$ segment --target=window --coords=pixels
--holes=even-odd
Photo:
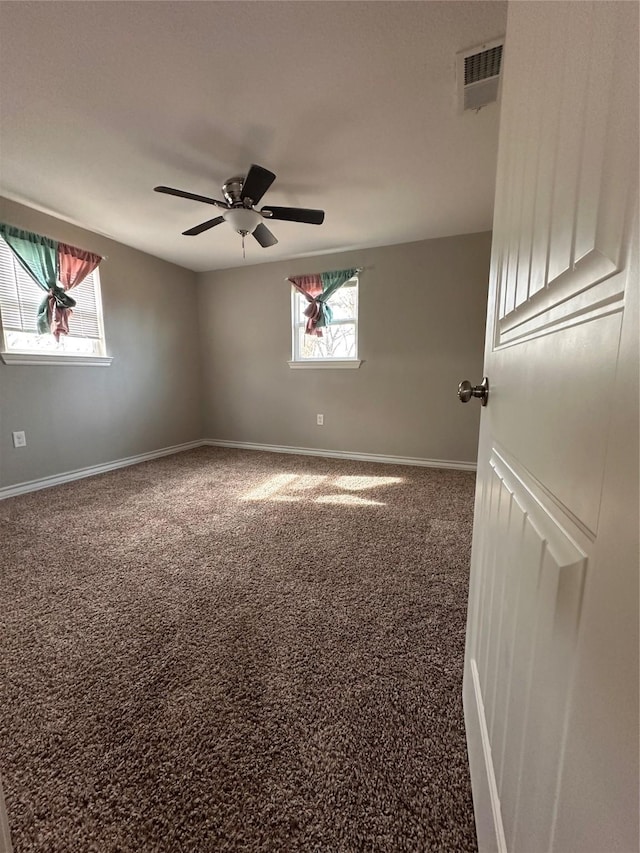
[[[306,318],[304,312],[309,303],[303,294],[292,288],[293,365],[301,363],[323,362],[334,363],[350,361],[358,366],[358,342],[357,337],[358,315],[358,277],[354,276],[337,290],[331,297],[329,303],[333,313],[331,324],[322,328],[323,336],[307,335],[305,331]]]
[[[4,240],[0,237],[0,317],[4,340],[3,353],[8,354],[26,354],[42,356],[42,361],[51,363],[58,357],[65,361],[84,360],[106,356],[102,318],[99,273],[97,268],[69,293],[77,303],[69,319],[69,335],[61,335],[58,343],[52,334],[41,335],[37,333],[36,319],[38,308],[46,294],[23,269]]]

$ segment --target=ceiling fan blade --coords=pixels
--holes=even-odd
[[[278,241],[272,233],[264,224],[260,223],[252,233],[255,238],[264,249],[278,243]]]
[[[250,199],[252,205],[257,205],[276,178],[274,173],[256,164],[252,164],[243,183],[242,194],[242,200]]]
[[[261,214],[273,219],[319,225],[323,223],[325,214],[323,210],[284,207],[270,206],[262,209]]]
[[[221,207],[227,209],[228,205],[224,202],[211,198],[181,190],[165,186],[154,187],[154,191],[189,199]]]
[[[204,222],[189,229],[182,233],[186,236],[195,236],[225,221],[224,217],[220,216]]]

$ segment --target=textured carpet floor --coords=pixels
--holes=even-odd
[[[461,702],[461,689],[474,477],[468,473],[210,448],[204,448],[0,502],[3,698],[0,704],[0,762],[15,853],[274,851],[476,851]]]

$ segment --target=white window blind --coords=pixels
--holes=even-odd
[[[6,349],[50,349],[50,345],[45,339],[50,336],[37,336],[36,320],[38,309],[46,294],[24,270],[4,240],[0,238],[0,315],[4,332]],[[67,341],[60,340],[65,349],[79,352],[101,352],[103,339],[101,317],[99,272],[96,268],[82,283],[70,291],[70,296],[77,302],[69,318],[69,335]],[[69,339],[86,341],[86,345],[78,349]]]

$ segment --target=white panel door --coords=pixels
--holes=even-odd
[[[638,172],[638,5],[624,2],[511,2],[508,14],[485,362],[490,388],[488,404],[482,411],[464,685],[465,716],[480,849],[526,853],[605,853],[638,851]]]

